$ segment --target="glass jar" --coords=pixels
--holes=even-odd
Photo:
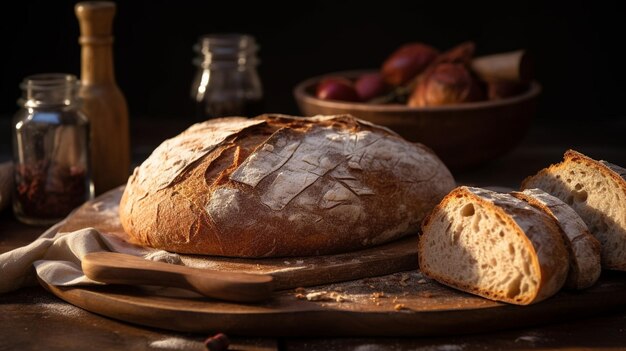
[[[229,116],[240,116],[251,117],[262,113],[262,102],[263,94],[261,81],[257,72],[256,68],[259,63],[257,56],[258,46],[254,38],[250,35],[230,34],[215,34],[200,37],[197,44],[193,48],[197,55],[193,62],[197,67],[191,90],[191,97],[196,107],[196,118],[200,120],[211,118]]]
[[[87,200],[93,198],[93,188],[89,164],[89,124],[87,118],[78,110],[79,104],[78,92],[80,84],[75,76],[64,74],[41,74],[26,77],[20,85],[24,95],[17,101],[21,107],[14,116],[13,133],[13,151],[15,167],[15,184],[13,200],[13,207],[16,217],[24,223],[38,225],[48,225],[57,222],[65,217],[75,208]]]

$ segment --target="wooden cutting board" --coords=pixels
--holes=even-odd
[[[135,324],[172,330],[208,334],[223,332],[229,335],[277,337],[284,336],[368,336],[429,336],[467,334],[549,323],[561,320],[577,319],[626,307],[626,272],[607,272],[595,286],[583,292],[562,292],[547,300],[531,306],[517,306],[498,303],[450,289],[423,277],[416,271],[384,276],[309,288],[276,292],[272,300],[259,304],[242,304],[221,302],[183,291],[169,288],[110,286],[83,288],[66,288],[43,285],[54,294],[68,302],[92,312]]]
[[[276,289],[285,289],[303,286],[310,286],[376,276],[413,269],[417,269],[417,239],[414,235],[391,243],[358,251],[343,254],[303,257],[292,257],[261,259],[251,259],[193,255],[180,255],[183,264],[187,266],[232,272],[271,274],[274,278]],[[121,225],[118,214],[118,207],[123,191],[123,187],[118,187],[83,205],[69,216],[59,231],[72,231],[88,227],[94,227],[104,234],[115,236],[125,241],[133,243],[131,239],[124,231]]]
[[[257,271],[274,275],[282,288],[292,288],[275,292],[271,300],[257,304],[243,304],[218,301],[179,289],[132,286],[56,287],[40,282],[43,286],[61,299],[92,312],[135,324],[179,331],[208,333],[223,332],[234,335],[255,336],[426,336],[466,334],[547,323],[567,319],[577,319],[626,307],[626,272],[605,271],[598,283],[591,288],[580,292],[563,291],[543,302],[529,306],[516,306],[495,302],[448,288],[422,276],[416,269],[415,237],[394,243],[358,252],[335,256],[262,260],[192,257],[187,259],[214,262],[207,265],[230,271]],[[125,236],[116,217],[116,205],[122,190],[117,189],[87,204],[70,216],[63,230],[73,230],[90,225],[113,235]],[[310,286],[306,288],[292,289],[297,286]],[[340,283],[318,285],[338,281],[345,281]],[[356,280],[347,281],[351,276]]]

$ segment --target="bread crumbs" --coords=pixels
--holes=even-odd
[[[409,309],[403,304],[395,304],[394,306],[394,310],[398,311],[406,309]]]
[[[349,300],[344,296],[335,291],[329,292],[325,291],[321,291],[319,292],[313,292],[306,295],[306,299],[309,301],[327,301],[344,302]]]
[[[384,298],[385,296],[384,292],[376,292],[372,293],[372,299]]]

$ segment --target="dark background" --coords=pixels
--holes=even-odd
[[[115,70],[119,85],[127,98],[132,122],[141,118],[192,120],[192,107],[188,96],[194,71],[192,46],[200,34],[223,32],[241,32],[253,34],[261,45],[259,70],[264,86],[266,112],[299,113],[292,97],[292,89],[296,83],[308,77],[333,71],[378,67],[388,54],[402,44],[411,41],[422,41],[443,50],[466,40],[475,40],[479,55],[526,48],[534,54],[537,80],[544,86],[537,118],[572,120],[610,118],[623,115],[623,105],[626,100],[624,57],[615,47],[623,47],[625,31],[623,11],[615,5],[572,1],[555,3],[547,1],[532,3],[510,2],[489,3],[432,1],[403,3],[390,1],[356,2],[323,1],[307,2],[294,1],[279,5],[261,1],[246,3],[235,1],[135,1],[119,2],[114,28],[115,42]],[[2,52],[0,86],[0,121],[9,126],[8,119],[17,109],[16,100],[20,93],[18,84],[26,75],[48,72],[80,73],[79,31],[73,8],[76,1],[11,2],[15,9],[3,9],[0,16]],[[3,129],[0,140],[11,135]]]

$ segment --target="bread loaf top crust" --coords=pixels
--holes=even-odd
[[[120,207],[121,221],[128,234],[141,244],[178,252],[228,256],[251,257],[310,255],[353,250],[386,242],[416,231],[422,218],[455,184],[446,166],[427,147],[405,141],[389,129],[371,124],[347,115],[303,118],[281,115],[263,115],[252,119],[232,118],[212,120],[194,125],[178,136],[164,142],[153,153],[130,177]]]

